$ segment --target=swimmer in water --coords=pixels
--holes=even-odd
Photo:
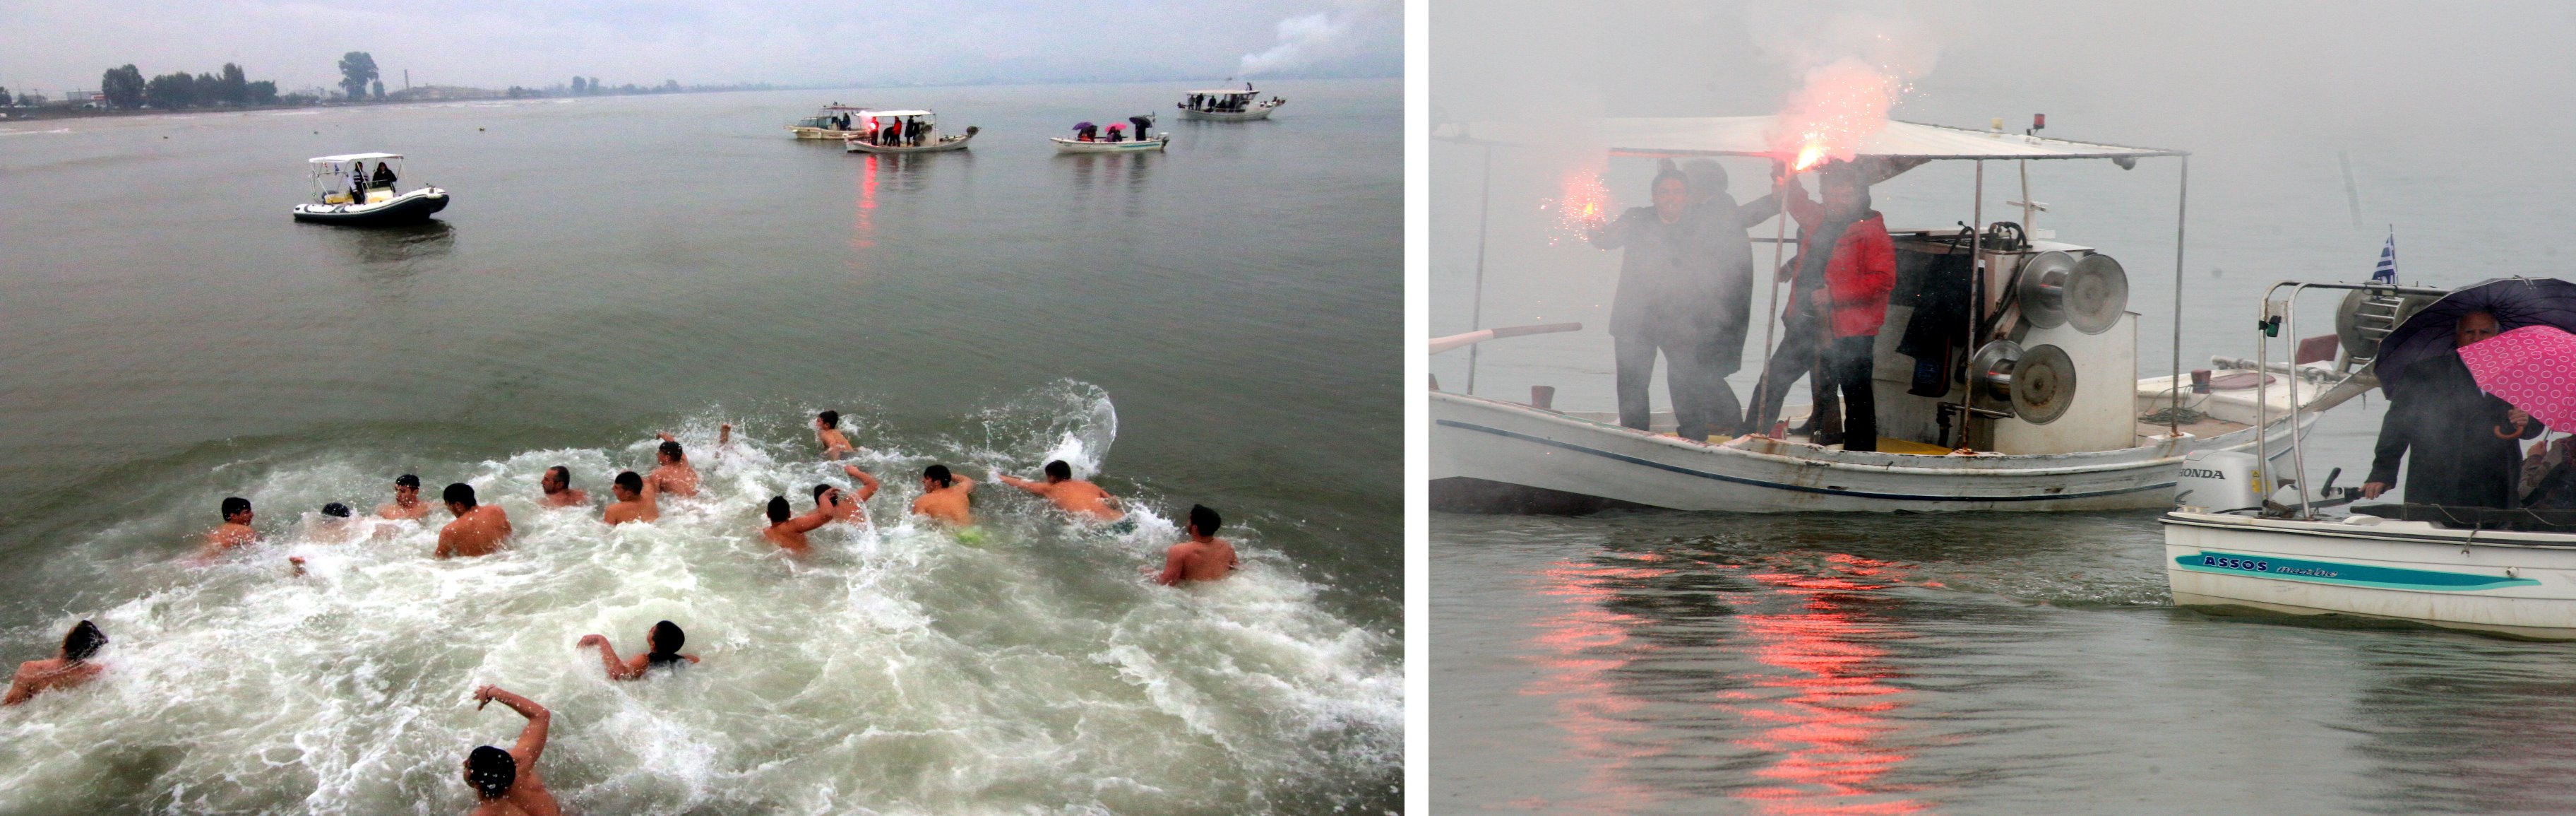
[[[801,556],[810,552],[806,534],[834,520],[828,509],[818,506],[817,510],[802,516],[794,516],[788,501],[784,496],[773,496],[764,509],[769,523],[761,530],[764,537],[792,554]]]
[[[1232,543],[1214,536],[1222,522],[1217,512],[1202,505],[1194,505],[1190,511],[1186,531],[1190,539],[1168,548],[1165,568],[1155,580],[1160,584],[1173,587],[1183,581],[1211,581],[1226,578],[1239,564]]]
[[[970,479],[953,475],[946,466],[934,464],[925,469],[922,481],[924,493],[911,504],[911,512],[960,527],[972,524],[970,496],[974,483]]]
[[[91,621],[81,620],[67,632],[56,658],[24,662],[20,664],[4,697],[0,697],[0,706],[15,706],[26,702],[38,694],[51,690],[72,688],[95,679],[103,672],[103,667],[89,660],[109,640]]]
[[[838,411],[826,410],[819,413],[812,424],[816,429],[818,441],[823,445],[825,458],[836,459],[855,454],[859,452],[839,429],[840,417]]]
[[[432,508],[419,500],[420,479],[414,474],[404,474],[395,479],[395,498],[393,502],[380,506],[375,513],[382,518],[396,520],[415,520],[425,518]]]
[[[698,493],[699,475],[687,459],[682,445],[669,433],[659,433],[659,437],[663,440],[657,451],[657,465],[647,477],[657,482],[662,491],[683,497],[693,497]]]
[[[603,521],[611,525],[633,522],[655,522],[658,518],[658,483],[646,480],[632,471],[624,471],[614,478],[611,495],[616,499],[604,510]]]
[[[599,634],[588,634],[579,640],[577,648],[597,646],[609,680],[629,680],[642,679],[650,669],[667,666],[675,667],[700,662],[698,657],[678,652],[685,640],[685,634],[676,624],[664,619],[648,630],[647,639],[648,650],[623,659],[619,658],[606,636]]]
[[[463,483],[452,483],[444,489],[443,501],[455,519],[442,528],[434,555],[438,558],[483,556],[498,551],[513,531],[502,508],[496,505],[478,506],[473,487]]]
[[[351,509],[343,503],[331,502],[322,507],[308,538],[316,543],[341,544],[356,539],[361,528],[357,520],[353,518]]]
[[[528,720],[512,749],[506,750],[488,745],[475,748],[464,762],[464,777],[479,799],[469,816],[560,816],[561,810],[534,768],[547,743],[551,714],[547,708],[524,697],[486,684],[475,691],[478,711],[496,699]]]
[[[863,505],[879,491],[880,485],[877,479],[853,465],[844,465],[842,469],[861,484],[854,495],[849,492],[827,484],[816,484],[815,491],[818,507],[828,507],[835,520],[853,524],[865,524],[867,519]]]
[[[257,533],[251,526],[254,516],[251,504],[248,500],[238,497],[226,497],[220,504],[223,523],[206,534],[199,558],[210,560],[234,548],[249,545],[257,539]]]
[[[1050,501],[1059,509],[1078,518],[1104,523],[1115,522],[1125,517],[1119,499],[1091,482],[1072,478],[1070,466],[1060,459],[1045,464],[1043,482],[1022,479],[1006,474],[994,474],[999,481]]]
[[[542,494],[539,502],[540,506],[554,508],[580,506],[586,506],[589,501],[586,491],[571,488],[568,468],[558,465],[549,468],[541,478],[540,483]]]

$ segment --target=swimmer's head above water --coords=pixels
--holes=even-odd
[[[836,429],[839,424],[840,416],[838,412],[833,410],[824,410],[817,415],[816,421],[820,427],[827,429]]]
[[[1213,537],[1222,524],[1222,520],[1217,512],[1202,505],[1194,504],[1189,513],[1189,534],[1196,538]]]
[[[474,490],[470,485],[463,483],[452,483],[443,490],[443,500],[451,511],[459,514],[477,508],[477,501]]]
[[[344,503],[332,502],[324,505],[321,509],[321,514],[327,517],[345,519],[351,517],[351,509]]]
[[[493,746],[477,746],[469,755],[464,764],[466,781],[475,789],[479,798],[486,800],[498,799],[507,795],[516,781],[516,763],[509,751]]]
[[[549,468],[541,479],[541,488],[543,492],[550,495],[560,492],[569,488],[570,478],[568,468],[558,465]]]
[[[98,650],[108,642],[107,636],[90,620],[82,620],[75,624],[67,633],[61,645],[63,659],[72,662],[84,661],[95,655]]]
[[[1047,463],[1044,467],[1045,479],[1050,483],[1065,481],[1072,479],[1072,473],[1068,463],[1061,460],[1054,460]]]
[[[250,525],[253,515],[252,506],[248,500],[240,497],[226,497],[220,504],[221,515],[226,523]]]
[[[657,453],[661,464],[672,464],[682,462],[686,459],[684,449],[678,441],[664,441],[658,446]]]
[[[925,469],[923,475],[925,486],[935,489],[943,489],[951,486],[955,479],[946,465],[932,464]]]
[[[631,501],[640,497],[644,486],[640,475],[632,471],[625,471],[618,474],[613,481],[613,491],[621,501]]]
[[[788,500],[781,496],[773,496],[766,505],[766,516],[772,524],[786,523],[793,515]]]
[[[654,625],[648,634],[648,666],[684,662],[678,650],[685,644],[685,633],[674,622],[663,620]]]

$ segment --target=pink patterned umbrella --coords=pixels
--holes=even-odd
[[[2527,325],[2457,349],[2481,389],[2525,411],[2550,428],[2561,431],[2576,430],[2576,334],[2545,325]]]

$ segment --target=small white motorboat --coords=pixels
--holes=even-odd
[[[1169,143],[1170,133],[1151,134],[1150,129],[1155,120],[1152,115],[1130,117],[1127,121],[1137,128],[1131,139],[1118,132],[1124,125],[1112,124],[1108,138],[1102,138],[1098,127],[1087,121],[1076,124],[1073,128],[1075,137],[1050,137],[1059,154],[1160,152]]]
[[[865,125],[859,132],[846,136],[843,141],[847,152],[889,154],[946,152],[966,149],[970,140],[979,133],[979,128],[970,125],[964,133],[943,136],[935,135],[935,113],[925,110],[872,111],[857,114],[853,121]]]
[[[314,200],[296,206],[291,213],[296,221],[361,226],[417,223],[442,210],[449,202],[448,192],[435,186],[424,186],[407,191],[397,191],[396,184],[404,157],[395,153],[362,153],[309,158],[308,175],[314,190]],[[376,172],[369,172],[368,162],[375,162]]]
[[[2360,490],[2333,487],[2339,468],[2314,492],[2293,477],[2272,478],[2259,453],[2194,455],[2179,477],[2178,508],[2163,515],[2167,579],[2177,606],[2244,607],[2283,613],[2395,619],[2537,639],[2576,639],[2576,510],[2510,509],[2397,503],[2354,505],[2342,516],[2324,512],[2356,501]],[[2490,289],[2555,289],[2558,317],[2533,317],[2531,323],[2570,322],[2562,305],[2576,298],[2576,286],[2559,281],[2492,281],[2452,292],[2382,284],[2285,284],[2289,297],[2264,301],[2265,322],[2277,325],[2303,289],[2347,290],[2345,313],[2373,299],[2395,306],[2390,323],[2429,323],[2446,347],[2455,312],[2433,308],[2456,296],[2497,297]],[[2292,439],[2289,474],[2303,457],[2298,440]],[[2388,339],[2397,329],[2372,332]]]
[[[860,123],[858,116],[865,113],[866,109],[862,107],[842,105],[836,102],[818,109],[815,115],[804,118],[787,127],[798,140],[837,140],[864,133],[865,128],[856,126]]]
[[[1184,100],[1176,104],[1184,119],[1196,120],[1236,122],[1266,119],[1287,101],[1275,95],[1269,100],[1257,100],[1258,93],[1248,81],[1244,89],[1212,89],[1187,92]]]

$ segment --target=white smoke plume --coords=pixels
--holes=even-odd
[[[1277,43],[1259,54],[1246,54],[1241,58],[1237,72],[1240,76],[1271,75],[1344,59],[1360,54],[1376,29],[1395,19],[1401,11],[1400,5],[1392,0],[1342,0],[1337,7],[1320,12],[1283,19],[1277,25]]]

